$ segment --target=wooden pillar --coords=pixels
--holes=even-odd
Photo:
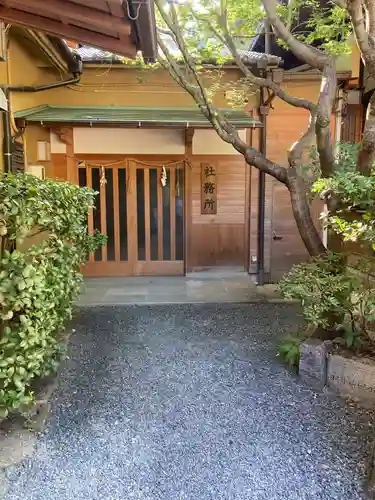
[[[66,148],[66,153],[51,153],[52,177],[55,178],[71,182],[77,184],[79,183],[78,176],[78,168],[77,161],[74,156],[74,148],[73,127],[62,127],[64,128],[51,129],[59,138],[61,142],[65,144]]]
[[[191,250],[192,240],[191,242],[192,228],[192,165],[193,157],[192,146],[194,133],[194,129],[188,127],[185,131],[185,157],[189,160],[185,162],[184,202],[184,266],[185,274],[192,271],[192,267],[190,263]]]
[[[251,198],[251,168],[245,160],[245,211],[245,232],[244,236],[245,242],[244,247],[245,251],[244,260],[244,265],[246,272],[249,272],[250,260],[250,242],[251,220],[251,206],[250,202]],[[246,143],[251,147],[252,143],[253,130],[248,128],[246,131]]]
[[[78,168],[77,161],[74,156],[74,143],[73,128],[71,127],[66,130],[66,143],[67,153],[66,157],[67,167],[67,180],[75,184],[79,184],[78,173]]]

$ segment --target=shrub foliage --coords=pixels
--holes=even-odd
[[[57,368],[60,356],[60,335],[65,322],[71,315],[73,302],[79,293],[82,276],[79,268],[85,261],[89,252],[94,251],[104,240],[100,234],[89,235],[87,229],[87,210],[93,206],[95,193],[91,189],[78,187],[70,183],[39,179],[27,174],[20,175],[4,174],[0,176],[0,292],[1,320],[0,343],[0,416],[6,416],[10,411],[32,402],[31,384],[36,378],[48,375]],[[39,243],[27,247],[28,238],[39,235]]]
[[[291,369],[298,371],[300,356],[300,346],[303,340],[304,339],[296,336],[288,336],[283,338],[278,347],[278,353],[279,355]]]
[[[354,242],[361,245],[362,251],[357,254],[354,267],[346,265],[348,255],[344,252],[339,255],[329,251],[310,261],[294,266],[290,272],[284,276],[280,283],[280,289],[284,296],[300,300],[303,310],[303,314],[308,324],[316,328],[325,329],[340,326],[340,331],[346,339],[349,347],[368,341],[370,329],[372,330],[375,317],[375,261],[374,257],[375,243],[375,170],[369,175],[364,175],[356,170],[356,159],[358,144],[341,144],[337,155],[338,169],[330,178],[315,176],[312,186],[312,193],[319,196],[326,201],[329,209],[324,215],[322,220],[328,231],[339,236],[345,242]],[[307,170],[314,171],[312,163]]]

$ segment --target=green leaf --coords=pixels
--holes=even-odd
[[[13,378],[13,382],[17,389],[22,390],[24,389],[25,385],[22,378],[20,376],[16,375]]]
[[[354,345],[355,337],[354,333],[352,331],[348,331],[345,336],[347,345],[348,347],[352,347]]]
[[[17,367],[17,373],[21,376],[25,376],[27,372],[26,373],[26,369],[22,366],[18,366],[20,367]]]
[[[4,315],[3,313],[2,318],[4,320],[8,320],[12,318],[14,314],[12,310],[7,311]]]
[[[9,412],[9,410],[5,407],[0,407],[0,418],[6,418],[8,416]]]
[[[26,278],[28,278],[33,271],[33,266],[27,265],[24,269],[22,273],[22,275]]]

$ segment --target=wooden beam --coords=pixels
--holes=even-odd
[[[94,232],[93,211],[93,208],[89,208],[88,213],[88,232],[91,236]],[[92,170],[90,167],[86,166],[86,181],[87,187],[92,188]],[[89,255],[89,262],[94,262],[94,253],[91,252]]]
[[[67,137],[66,141],[67,167],[67,180],[77,185],[79,184],[78,169],[78,165],[76,160],[74,156],[74,142],[73,127],[66,127],[65,134]]]
[[[127,162],[127,183],[126,187],[127,191],[127,228],[128,262],[133,266],[133,275],[135,272],[135,267],[138,260],[138,226],[137,195],[137,187],[136,170],[137,166],[135,161],[129,160]]]
[[[145,229],[145,261],[151,261],[151,241],[150,218],[151,220],[150,213],[150,172],[149,168],[144,168],[144,207]]]
[[[175,176],[178,165],[176,167],[172,167],[169,169],[170,175],[170,180],[169,178],[170,186],[170,241],[171,261],[176,261],[176,207]]]
[[[32,14],[40,13],[43,17],[50,16],[61,19],[65,25],[65,20],[70,21],[75,21],[75,25],[80,22],[100,28],[107,28],[129,36],[132,28],[129,23],[125,21],[125,17],[123,12],[122,18],[113,16],[89,7],[59,0],[51,1],[47,3],[41,3],[40,0],[28,0],[25,2],[22,0],[7,0],[7,5],[20,9]]]
[[[107,236],[107,227],[106,192],[106,188],[107,184],[100,183],[100,215],[101,225],[100,232],[105,235]],[[101,260],[105,262],[107,261],[107,242],[105,242],[102,246],[102,258]],[[100,174],[101,176],[101,171]]]
[[[71,128],[67,127],[63,127],[59,128],[52,127],[51,130],[59,137],[60,141],[66,144],[66,145],[70,145],[73,144],[73,140],[72,135],[70,132]]]
[[[189,128],[185,129],[185,151],[187,155],[191,155],[192,153],[192,148],[193,138],[195,130],[194,128]]]
[[[77,27],[64,25],[58,21],[46,19],[34,14],[18,11],[13,9],[0,6],[0,19],[8,23],[30,27],[36,29],[71,40],[86,44],[128,57],[135,57],[137,51],[130,38],[130,37],[120,40],[102,35],[86,30]]]
[[[163,241],[163,190],[161,182],[162,168],[157,168],[157,210],[158,232],[158,260],[164,260]]]
[[[87,6],[92,7],[102,12],[109,13],[110,13],[111,10],[109,6],[112,4],[118,4],[121,6],[123,0],[68,0],[73,3]],[[28,0],[24,0],[22,1],[26,1]]]
[[[125,14],[122,4],[122,0],[107,0],[108,5],[113,16],[122,18]],[[121,39],[121,35],[120,33],[120,37]]]
[[[113,168],[113,198],[114,230],[114,241],[115,259],[116,263],[121,261],[121,251],[120,247],[121,243],[120,232],[120,228],[119,205],[119,180],[118,182],[119,174],[119,168]]]
[[[113,15],[119,17],[123,17],[125,13],[123,8],[122,1],[123,0],[107,0],[107,2],[111,11]]]

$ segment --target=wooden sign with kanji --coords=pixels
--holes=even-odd
[[[202,178],[201,187],[201,214],[217,214],[217,183],[216,168],[211,165],[207,163],[201,163],[201,180]]]

